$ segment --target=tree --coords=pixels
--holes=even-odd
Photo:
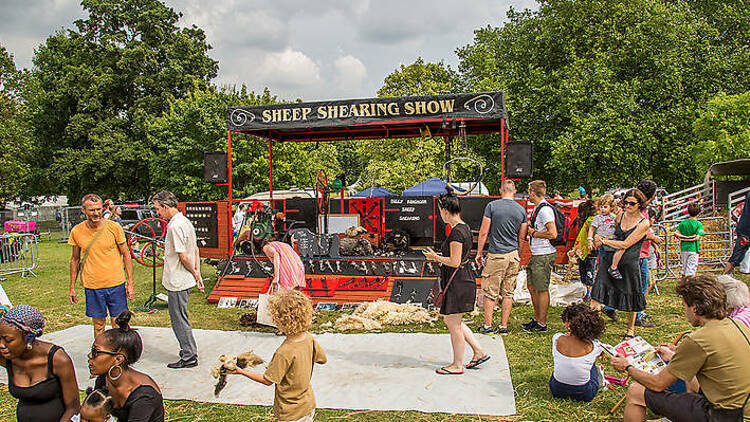
[[[209,184],[203,181],[203,151],[226,150],[227,135],[226,110],[231,106],[263,105],[277,103],[277,98],[266,89],[262,94],[249,93],[243,85],[239,91],[229,88],[219,89],[212,87],[201,89],[197,88],[184,98],[172,102],[167,112],[147,125],[147,140],[154,148],[154,154],[150,162],[150,172],[153,191],[169,189],[179,197],[194,200],[213,200],[226,198],[226,188]],[[313,144],[287,143],[273,143],[274,189],[284,189],[292,186],[311,186],[310,172],[319,169],[325,169],[330,177],[340,171],[335,150],[331,144],[326,143],[317,148]],[[237,134],[232,134],[232,157],[233,197],[242,197],[268,189],[268,140]]]
[[[473,43],[458,49],[460,84],[467,90],[502,90],[506,92],[510,118],[511,140],[534,142],[534,174],[563,191],[582,184],[588,188],[632,185],[640,179],[650,176],[671,189],[692,185],[699,179],[691,147],[692,123],[709,99],[722,90],[731,93],[747,91],[749,84],[747,34],[748,11],[743,2],[638,0],[633,1],[551,0],[541,2],[538,12],[509,10],[509,22],[502,27],[487,27],[476,30]],[[493,144],[477,145],[477,152],[485,157],[497,156]],[[715,12],[714,5],[723,11],[721,16]]]
[[[89,17],[74,22],[76,28],[52,34],[34,55],[32,75],[37,89],[29,93],[27,100],[33,113],[33,128],[37,146],[35,157],[37,190],[44,193],[64,193],[75,198],[91,190],[110,197],[144,198],[149,192],[149,164],[155,148],[149,143],[145,133],[147,124],[168,109],[170,102],[185,97],[194,87],[205,88],[218,71],[217,62],[206,55],[210,47],[206,42],[204,32],[196,27],[180,28],[176,25],[181,16],[157,0],[83,0],[82,5]]]
[[[737,95],[728,95],[721,93],[712,99],[703,113],[694,123],[693,128],[697,143],[695,150],[698,163],[700,164],[698,170],[705,173],[712,163],[750,157],[750,91]]]
[[[23,84],[23,74],[16,69],[13,58],[1,44],[0,46],[0,209],[8,201],[22,195],[27,184],[29,172],[29,127],[26,118],[26,109],[20,98],[20,94]]]

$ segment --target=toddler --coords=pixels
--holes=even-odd
[[[286,335],[286,339],[277,349],[264,374],[255,373],[247,369],[238,368],[234,373],[241,374],[257,382],[267,385],[275,384],[275,393],[273,411],[279,421],[287,421],[308,422],[313,420],[316,404],[312,388],[310,383],[314,364],[325,364],[327,359],[322,348],[307,330],[311,327],[313,310],[311,301],[307,296],[297,290],[283,290],[269,299],[269,310],[274,323]]]
[[[81,405],[80,414],[75,416],[70,420],[73,422],[110,422],[114,420],[111,415],[112,406],[112,398],[99,389],[94,390],[90,386],[86,391],[87,396],[86,397]]]
[[[612,212],[614,201],[613,195],[605,195],[599,199],[599,214],[595,216],[591,223],[588,234],[589,243],[593,245],[593,235],[597,234],[605,238],[613,238],[615,233],[616,217]],[[625,251],[623,250],[615,249],[605,245],[600,246],[600,262],[602,262],[601,258],[602,252],[614,252],[614,254],[611,265],[607,270],[611,277],[618,279],[623,278],[617,267]]]

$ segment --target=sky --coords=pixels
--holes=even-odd
[[[421,56],[427,62],[443,61],[455,69],[457,65],[456,48],[473,42],[473,30],[489,25],[499,26],[505,21],[508,8],[512,6],[517,10],[537,7],[534,0],[240,0],[165,0],[168,6],[183,14],[178,26],[196,25],[206,32],[208,43],[213,47],[208,54],[219,63],[219,74],[212,82],[218,85],[247,85],[250,90],[260,92],[265,87],[281,99],[317,100],[374,97],[387,75],[403,64],[408,65]],[[80,3],[73,0],[0,0],[0,42],[14,57],[18,68],[30,68],[35,48],[53,33],[64,28],[73,28],[73,20],[84,17]]]

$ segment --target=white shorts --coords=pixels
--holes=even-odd
[[[697,272],[699,257],[699,253],[690,251],[680,251],[680,258],[683,270],[683,276],[694,276]]]

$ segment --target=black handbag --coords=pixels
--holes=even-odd
[[[742,407],[735,409],[719,409],[712,406],[709,408],[708,417],[709,422],[743,422],[744,409],[750,399],[750,395],[749,393]],[[733,319],[729,318],[737,328],[750,346],[750,341],[745,334]]]

